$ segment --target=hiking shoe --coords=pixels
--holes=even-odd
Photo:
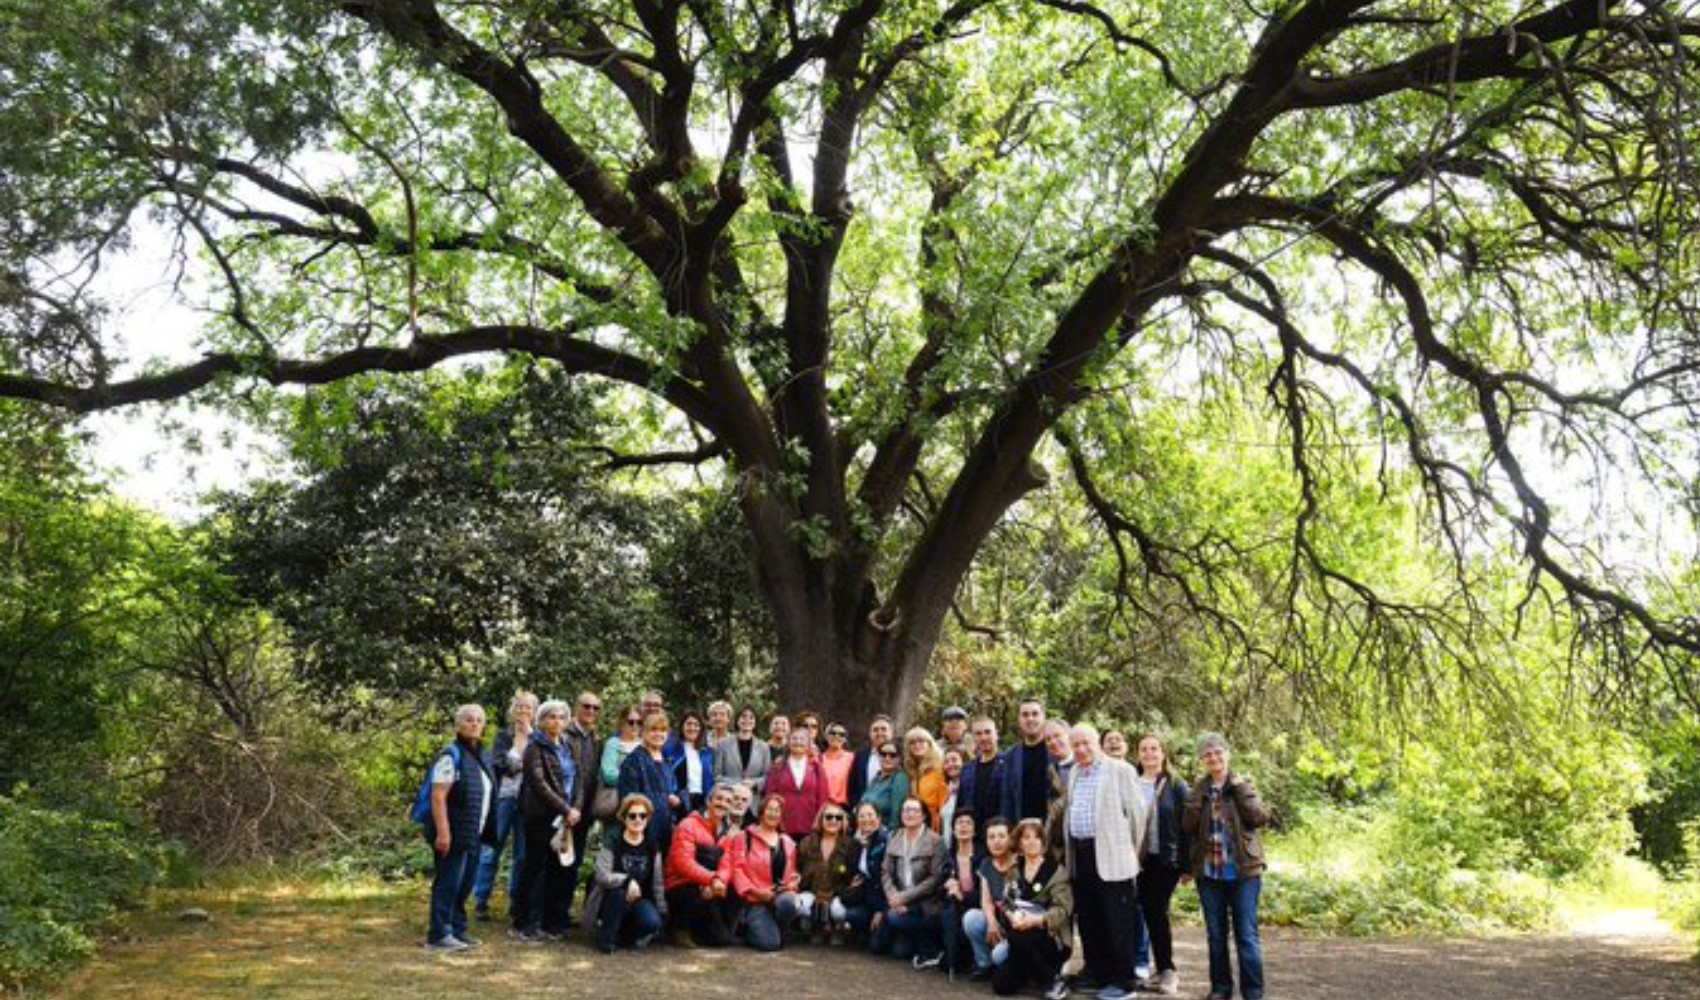
[[[443,954],[454,953],[467,950],[470,946],[451,935],[436,941],[427,941],[423,946],[425,951],[433,953]]]
[[[1051,985],[1044,995],[1045,1000],[1066,1000],[1071,991],[1070,986],[1066,979],[1058,977]]]

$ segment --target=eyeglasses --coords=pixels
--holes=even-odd
[[[635,820],[643,821],[649,819],[649,813],[642,811],[634,810],[628,812],[625,817],[628,822]]]
[[[848,817],[844,814],[829,814],[831,813],[823,815],[823,820],[827,822],[844,822]]]
[[[896,758],[900,756],[898,752],[894,750],[881,750],[878,755],[883,758]]]
[[[633,717],[629,717],[624,720],[624,724],[628,726],[640,726],[642,722],[641,718]]]
[[[579,706],[580,710],[594,712],[600,712],[603,707],[599,704],[591,704],[581,703]]]

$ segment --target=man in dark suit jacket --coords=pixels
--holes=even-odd
[[[881,714],[874,717],[870,724],[868,745],[857,751],[854,757],[848,783],[848,793],[849,803],[852,808],[861,801],[868,785],[879,770],[878,748],[893,740],[893,726],[891,718],[887,715]]]

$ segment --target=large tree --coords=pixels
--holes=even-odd
[[[1592,458],[1610,489],[1692,505],[1696,406],[1696,175],[1700,25],[1690,0],[1295,0],[1265,5],[1161,0],[783,0],[770,4],[684,0],[344,0],[13,0],[0,17],[2,394],[81,411],[255,385],[320,384],[368,371],[418,371],[467,354],[518,351],[633,388],[649,426],[678,441],[615,464],[723,461],[731,473],[778,638],[781,698],[853,717],[912,703],[975,556],[1015,504],[1066,465],[1127,561],[1124,585],[1245,639],[1239,655],[1275,657],[1212,599],[1237,556],[1225,533],[1120,504],[1094,475],[1095,460],[1141,416],[1100,404],[1128,380],[1164,380],[1180,395],[1218,370],[1264,383],[1289,453],[1287,567],[1275,588],[1290,604],[1368,632],[1393,626],[1446,641],[1433,609],[1402,604],[1331,563],[1322,545],[1333,442],[1367,433],[1415,485],[1437,542],[1455,553],[1465,612],[1476,539],[1516,535],[1534,593],[1564,596],[1585,632],[1684,677],[1700,641],[1691,599],[1603,547],[1586,510],[1554,502],[1553,458]],[[205,355],[193,363],[121,375],[86,280],[144,210],[171,225],[207,275],[200,292],[215,314]]]

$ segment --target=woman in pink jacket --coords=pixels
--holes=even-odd
[[[756,825],[728,834],[721,844],[725,848],[719,875],[741,906],[734,931],[748,946],[761,951],[778,951],[783,945],[782,929],[792,926],[801,914],[797,893],[799,877],[795,842],[780,829],[786,806],[777,795],[769,795],[762,801]]]

